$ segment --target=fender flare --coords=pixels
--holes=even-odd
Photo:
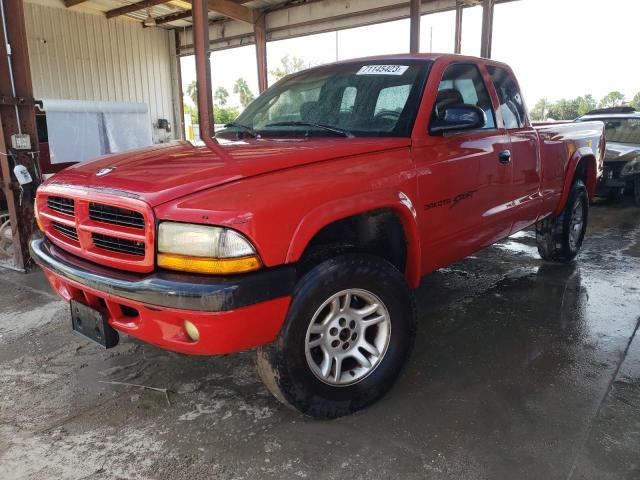
[[[407,256],[405,270],[405,277],[411,288],[418,288],[420,281],[421,252],[420,245],[420,238],[415,210],[408,196],[401,191],[388,189],[364,193],[344,198],[340,198],[317,206],[306,214],[299,223],[293,235],[286,257],[286,263],[294,263],[300,259],[312,238],[324,227],[336,221],[374,210],[385,209],[391,209],[398,217],[403,228],[407,245]]]
[[[571,188],[578,166],[583,159],[588,161],[586,184],[589,199],[593,199],[595,193],[597,180],[597,163],[596,158],[592,149],[588,147],[575,148],[572,144],[569,151],[573,150],[568,163],[561,197],[559,202],[552,215],[556,216],[560,214],[564,208],[570,192]]]

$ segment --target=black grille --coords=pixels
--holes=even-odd
[[[48,208],[57,212],[71,216],[74,216],[74,200],[68,198],[53,196],[49,196],[47,199],[47,204]]]
[[[131,210],[105,205],[93,203],[90,203],[89,208],[89,213],[90,219],[106,223],[133,228],[144,229],[144,218],[142,214]]]
[[[123,253],[139,256],[145,256],[145,243],[94,233],[92,235],[93,242],[97,247],[108,250]]]
[[[52,222],[54,229],[63,235],[76,241],[78,241],[78,237],[76,229],[73,227],[62,224],[56,222]]]
[[[625,164],[624,162],[613,162],[615,163],[606,164],[604,167],[604,175],[605,179],[609,178],[614,180],[620,179],[622,174],[622,170]]]

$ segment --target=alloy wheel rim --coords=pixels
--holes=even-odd
[[[375,294],[363,289],[347,289],[333,295],[316,310],[307,330],[305,342],[305,355],[309,366],[314,375],[323,383],[334,386],[347,386],[360,382],[372,373],[380,364],[387,350],[391,333],[391,326],[389,313],[385,305]]]
[[[569,242],[571,249],[575,250],[580,240],[584,226],[584,211],[581,199],[577,199],[573,205],[571,219],[570,223]]]

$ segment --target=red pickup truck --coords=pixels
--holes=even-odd
[[[278,399],[306,414],[327,419],[355,411],[375,402],[390,388],[411,351],[416,329],[416,310],[412,294],[424,276],[534,224],[542,259],[569,263],[579,252],[585,233],[589,204],[601,172],[605,145],[602,122],[531,126],[517,83],[508,65],[472,57],[433,54],[388,56],[347,61],[303,71],[281,80],[254,101],[238,118],[204,146],[181,143],[118,154],[68,168],[45,182],[37,191],[37,221],[42,232],[31,239],[31,254],[60,296],[71,303],[72,328],[106,347],[116,345],[120,331],[162,348],[186,354],[215,355],[256,348],[259,374]]]

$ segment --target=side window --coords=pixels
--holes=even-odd
[[[412,86],[411,84],[401,85],[389,87],[380,90],[373,115],[375,116],[382,112],[395,112],[399,114],[401,113],[407,101]]]
[[[340,108],[340,113],[352,113],[354,108],[357,92],[356,87],[349,86],[344,89],[342,96]]]
[[[482,77],[476,65],[470,64],[451,64],[445,71],[439,85],[436,101],[434,108],[434,115],[438,116],[443,112],[445,108],[452,105],[465,104],[475,105],[484,111],[486,116],[486,123],[483,129],[496,129],[495,118],[490,98]]]
[[[500,104],[500,112],[504,122],[505,128],[509,129],[522,128],[525,124],[525,120],[526,114],[523,99],[515,81],[512,76],[507,70],[489,65],[488,69],[497,92],[498,97]]]

